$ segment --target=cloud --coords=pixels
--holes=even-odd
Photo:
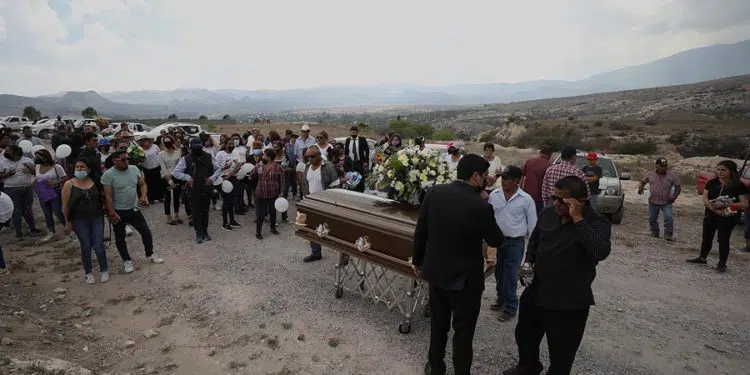
[[[733,42],[750,35],[747,8],[742,0],[558,0],[543,2],[525,2],[514,0],[468,0],[457,2],[427,0],[356,2],[341,0],[213,1],[155,0],[0,0],[0,35],[0,92],[39,94],[69,90],[93,90],[104,91],[191,87],[252,89],[309,87],[318,85],[400,83],[433,84],[512,82],[540,79],[578,79],[596,73],[661,58],[688,48],[723,42]]]

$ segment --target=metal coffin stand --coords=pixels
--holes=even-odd
[[[411,266],[412,238],[416,221],[417,209],[375,196],[337,189],[324,191],[307,197],[297,205],[296,236],[318,243],[338,253],[338,261],[335,265],[336,273],[334,285],[335,297],[342,298],[344,290],[385,305],[389,310],[398,309],[403,318],[398,331],[404,334],[410,333],[412,318],[420,307],[425,306],[425,316],[430,316],[427,307],[428,287],[424,281],[418,279]]]

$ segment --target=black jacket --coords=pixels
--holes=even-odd
[[[357,138],[358,142],[357,149],[359,156],[359,162],[363,163],[365,167],[369,166],[369,156],[370,152],[368,144],[365,138],[358,136]],[[348,137],[344,143],[344,154],[349,157],[352,144],[352,137]]]
[[[607,258],[611,250],[611,224],[607,219],[587,207],[584,211],[583,220],[577,223],[569,222],[563,225],[553,207],[547,207],[541,212],[537,225],[532,234],[527,248],[526,261],[534,265],[534,280],[531,286],[536,288],[538,305],[549,310],[583,310],[594,304],[594,300],[591,285],[596,275],[596,264]]]
[[[414,255],[411,262],[417,266],[422,266],[422,278],[427,281],[442,286],[450,285],[458,281],[465,280],[468,285],[484,289],[484,259],[482,247],[483,241],[493,247],[499,247],[503,240],[503,235],[496,223],[491,205],[480,197],[479,193],[469,184],[461,181],[455,181],[448,184],[438,185],[428,190],[423,200],[414,236]]]
[[[213,189],[213,186],[206,185],[204,181],[213,175],[214,171],[213,161],[211,155],[201,150],[201,155],[196,157],[192,153],[184,156],[185,162],[185,173],[191,176],[193,181],[192,188],[188,188],[188,194],[209,195]]]

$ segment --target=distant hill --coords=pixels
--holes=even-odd
[[[79,115],[83,107],[92,106],[104,115],[111,117],[165,117],[174,112],[180,117],[196,117],[200,115],[219,117],[226,113],[236,117],[247,114],[275,112],[305,109],[364,106],[447,106],[513,102],[673,85],[679,85],[740,75],[750,74],[750,40],[742,42],[704,47],[689,50],[649,63],[600,74],[578,81],[560,81],[548,80],[513,83],[469,84],[434,87],[415,85],[333,86],[286,90],[229,90],[183,89],[168,91],[142,91],[105,93],[101,95],[93,91],[61,93],[39,97],[24,97],[12,95],[0,95],[0,115],[20,113],[25,105],[36,106],[44,114]]]

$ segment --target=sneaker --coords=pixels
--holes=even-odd
[[[221,204],[220,206],[217,202],[215,205],[214,203],[214,210],[217,211],[221,211]]]
[[[50,232],[40,240],[42,241],[40,242],[48,242],[52,240],[55,236],[55,234],[54,232]]]
[[[718,263],[715,268],[717,272],[721,273],[725,273],[727,271],[727,267],[726,264],[724,264]]]
[[[503,303],[498,300],[499,301],[497,301],[491,305],[490,304],[490,309],[493,311],[504,311],[504,303]]]
[[[738,249],[738,252],[750,253],[750,246],[747,246],[741,249]]]
[[[124,262],[124,272],[127,273],[132,273],[134,270],[133,264],[131,260]]]
[[[30,231],[30,235],[32,236],[36,236],[40,235],[44,233],[42,230],[36,229],[31,229]]]
[[[207,242],[207,241],[211,241],[212,239],[212,237],[208,234],[207,233],[203,235],[203,240]]]
[[[517,313],[516,311],[512,312],[505,310],[503,310],[500,314],[497,319],[502,322],[507,322],[511,320],[516,317]]]
[[[654,238],[660,238],[660,235],[657,233],[651,233],[650,236]]]
[[[94,284],[97,282],[92,274],[86,274],[85,277],[85,282],[88,284]]]
[[[706,264],[707,262],[706,258],[698,257],[696,258],[688,259],[687,261],[688,263],[697,264]]]
[[[159,264],[164,263],[164,259],[155,254],[153,254],[148,258],[152,263]]]
[[[235,221],[231,221],[229,224],[230,226],[235,227],[241,227],[243,226],[239,223]]]
[[[303,262],[307,263],[320,260],[322,259],[322,256],[320,255],[309,255],[304,258],[303,257]]]
[[[263,239],[263,237],[260,233],[256,233],[256,239],[261,240]]]
[[[271,233],[278,236],[279,234],[280,236],[280,234],[276,228],[274,228],[270,230],[270,234]]]
[[[127,236],[131,236],[133,233],[134,232],[132,227],[130,225],[126,225],[125,231],[126,235]]]
[[[198,244],[202,244],[203,242],[203,237],[199,235],[196,235],[196,243]]]
[[[222,228],[228,231],[232,231],[233,228],[232,227],[230,224],[224,224],[223,223]]]
[[[8,274],[9,274],[9,272],[7,268],[0,268],[0,276],[4,276]]]
[[[109,281],[109,273],[106,271],[102,271],[100,275],[100,282],[105,283]]]
[[[671,242],[669,243],[675,242],[675,240],[673,236],[669,235],[665,235],[664,238],[664,240],[667,242]]]

